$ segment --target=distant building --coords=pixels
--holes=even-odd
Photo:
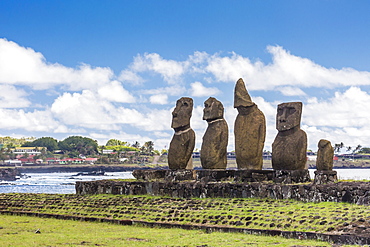
[[[26,153],[30,155],[36,155],[41,154],[41,150],[44,149],[46,150],[46,147],[15,147],[17,148],[10,149],[12,153],[17,154],[26,154]]]

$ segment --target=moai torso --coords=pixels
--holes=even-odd
[[[322,139],[321,139],[318,144],[318,150],[316,164],[316,169],[319,170],[332,170],[333,168],[333,163],[334,149],[331,144],[330,141]]]
[[[168,152],[168,164],[170,169],[193,169],[192,160],[192,155],[195,144],[195,132],[191,129],[190,124],[190,120],[192,113],[193,103],[193,99],[184,97],[177,101],[176,107],[172,113],[173,117],[172,122],[172,127],[176,131],[171,141],[170,146]]]
[[[276,120],[276,125],[279,132],[278,133],[272,145],[272,167],[276,170],[297,170],[306,169],[307,138],[306,133],[300,129],[300,123],[302,108],[302,102],[292,102],[290,103],[285,103],[278,105],[278,110]]]
[[[265,116],[258,108],[256,104],[252,102],[242,79],[239,79],[236,85],[234,93],[234,107],[238,109],[239,114],[237,116],[234,127],[235,145],[235,151],[237,166],[240,169],[248,169],[261,170],[263,165],[263,150],[266,132]]]
[[[201,158],[201,164],[204,169],[226,169],[227,163],[227,155],[228,133],[228,127],[226,122],[223,118],[223,108],[222,103],[211,97],[205,101],[205,105],[203,119],[208,122],[208,126],[203,138],[201,149],[200,160]]]

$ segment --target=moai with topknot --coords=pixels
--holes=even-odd
[[[266,133],[266,123],[264,114],[262,112],[252,100],[246,88],[244,81],[240,78],[236,84],[234,92],[234,108],[238,109],[238,114],[236,118],[234,127],[235,145],[235,151],[237,166],[240,169],[246,169],[261,170],[263,165],[263,150]]]

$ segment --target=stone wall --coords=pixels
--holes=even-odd
[[[148,181],[140,182],[127,182],[116,180],[102,180],[98,181],[76,182],[76,193],[81,195],[90,194],[113,194],[136,195],[143,195],[166,196],[184,198],[212,198],[216,197],[229,198],[249,198],[254,197],[280,199],[293,199],[306,202],[325,202],[323,201],[356,203],[363,205],[370,205],[370,183],[360,182],[341,182],[333,184],[322,185],[308,184],[284,184],[268,182],[235,183],[225,182],[203,182],[199,181],[183,182],[152,182]]]
[[[14,181],[16,180],[16,176],[20,175],[19,171],[17,169],[11,168],[1,168],[0,171],[0,180],[10,181]]]

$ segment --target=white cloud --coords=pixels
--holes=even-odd
[[[252,62],[247,58],[241,56],[234,53],[227,57],[221,57],[217,54],[209,56],[206,71],[214,75],[216,81],[229,82],[235,82],[238,78],[242,77],[248,85],[248,89],[253,90],[273,90],[277,87],[282,86],[307,87],[323,87],[332,88],[340,86],[363,85],[370,85],[370,72],[364,71],[357,71],[351,68],[344,68],[340,69],[328,68],[319,65],[308,59],[293,55],[279,46],[268,46],[267,49],[272,56],[272,63],[265,65],[260,61]]]
[[[133,103],[135,102],[135,98],[128,91],[123,88],[120,82],[116,81],[113,81],[109,83],[98,89],[98,93],[102,98],[112,102],[127,103]]]
[[[221,93],[221,92],[218,88],[212,87],[208,88],[204,86],[203,85],[201,82],[195,82],[190,84],[191,88],[189,91],[190,91],[190,95],[194,97],[202,97],[211,96],[215,96]]]
[[[182,86],[178,85],[170,85],[172,86],[165,87],[161,87],[153,89],[149,89],[141,90],[140,93],[145,94],[149,94],[153,95],[160,94],[166,94],[170,96],[178,96],[182,94],[184,92],[186,92],[186,88]]]
[[[138,74],[133,71],[127,70],[122,70],[119,76],[119,80],[132,83],[133,84],[140,84],[144,82],[144,79],[138,75]]]
[[[364,145],[369,145],[370,133],[369,123],[370,121],[370,112],[367,110],[370,102],[370,95],[366,92],[357,87],[352,87],[342,93],[337,91],[332,98],[321,100],[312,97],[303,107],[302,122],[310,140],[311,146],[317,146],[317,142],[321,139],[327,139],[332,142],[332,145],[342,142],[350,146]]]
[[[56,85],[64,85],[69,90],[80,90],[86,88],[95,88],[101,84],[107,83],[113,75],[113,71],[108,68],[100,68],[102,67],[93,68],[89,65],[83,64],[76,69],[66,67],[57,63],[51,64],[47,62],[45,58],[41,53],[37,52],[30,48],[25,48],[20,46],[14,42],[4,39],[0,39],[0,83],[7,84],[27,85],[37,90],[50,88]]]
[[[118,125],[117,127],[111,116],[110,111],[114,111],[114,107],[108,102],[100,99],[92,92],[88,90],[84,90],[81,94],[79,93],[64,93],[62,96],[58,97],[52,105],[51,110],[56,118],[68,125],[73,125],[81,127],[93,128],[102,129],[108,128],[113,129],[118,129]]]
[[[46,132],[56,133],[56,130],[61,131],[63,124],[59,123],[58,121],[54,120],[50,111],[40,111],[36,110],[32,112],[26,112],[23,110],[4,109],[0,109],[0,129],[5,129],[9,130],[14,129],[23,129],[29,131],[33,131],[37,132],[41,131]],[[64,128],[65,131],[73,131],[70,129]]]
[[[0,108],[19,108],[28,107],[32,104],[31,103],[26,97],[28,95],[23,89],[19,89],[12,85],[0,84]]]
[[[137,140],[141,142],[152,140],[162,146],[168,145],[173,133],[171,127],[171,110],[163,104],[174,104],[175,100],[185,94],[195,97],[191,126],[196,131],[197,147],[200,147],[207,124],[202,118],[203,112],[202,97],[217,96],[224,102],[225,116],[230,129],[229,148],[233,149],[233,127],[237,111],[232,107],[233,85],[240,76],[246,82],[248,90],[278,91],[277,98],[261,97],[258,93],[253,94],[253,100],[264,113],[266,118],[267,130],[265,146],[269,151],[277,132],[275,128],[276,106],[290,96],[295,96],[303,100],[302,128],[307,132],[310,148],[316,150],[318,140],[324,138],[336,143],[343,142],[347,145],[370,145],[370,112],[368,108],[370,101],[370,94],[359,87],[361,85],[370,85],[370,72],[356,70],[349,68],[336,69],[323,67],[309,59],[296,56],[279,46],[268,46],[267,51],[272,55],[272,61],[266,64],[258,60],[254,61],[232,52],[225,56],[218,53],[195,52],[183,61],[166,59],[155,53],[147,53],[136,56],[128,68],[124,68],[117,79],[110,68],[94,68],[84,63],[75,69],[55,63],[49,63],[42,54],[30,48],[26,48],[5,39],[0,39],[0,127],[1,131],[12,130],[22,130],[30,132],[73,133],[84,133],[101,138],[114,138],[132,142]],[[315,89],[304,90],[309,87],[328,88],[324,99],[314,95]],[[41,110],[31,110],[35,105],[46,100],[34,100],[45,98],[44,91],[51,103],[43,105]],[[121,83],[128,82],[139,84],[145,82],[149,84],[134,91],[135,85]],[[153,75],[163,79],[147,80]],[[127,126],[134,130],[127,131]]]
[[[138,78],[135,72],[144,72],[151,71],[160,74],[163,78],[166,81],[170,84],[176,84],[179,78],[185,71],[186,63],[173,60],[167,60],[162,58],[159,54],[155,53],[145,53],[143,56],[139,54],[134,59],[133,63],[129,66],[131,70],[124,70],[121,74],[121,78],[129,77],[130,78],[134,78],[134,80]]]
[[[150,98],[150,103],[154,104],[158,104],[163,105],[168,103],[168,96],[165,94],[158,94],[156,95],[152,95]]]
[[[295,87],[291,87],[287,86],[289,87],[280,87],[276,89],[281,92],[284,96],[304,96],[307,94],[304,91],[299,88]]]

